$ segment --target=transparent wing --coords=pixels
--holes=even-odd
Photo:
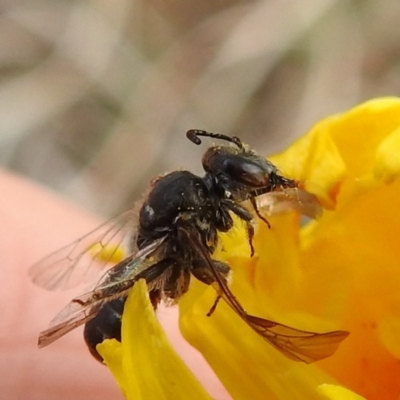
[[[129,248],[133,241],[132,237],[135,231],[136,221],[136,213],[131,210],[99,226],[92,231],[64,247],[50,254],[32,266],[29,273],[33,282],[37,285],[48,290],[64,290],[69,289],[83,283],[87,283],[96,279],[101,271],[115,263],[118,253],[122,253],[122,248],[125,241],[129,241]]]
[[[100,280],[97,286],[92,290],[71,300],[51,321],[48,329],[40,333],[38,343],[40,347],[45,347],[63,336],[70,331],[94,318],[100,310],[101,306],[115,299],[125,296],[138,279],[142,279],[151,280],[155,275],[153,269],[157,268],[157,263],[162,256],[162,252],[158,252],[165,237],[155,241],[145,248],[141,250],[134,256],[130,256],[106,272]]]
[[[94,294],[90,292],[74,299],[63,309],[57,315],[50,324],[49,328],[39,333],[38,343],[39,349],[52,343],[74,329],[87,322],[96,316],[102,303],[95,303],[83,305],[83,301],[86,301]],[[80,300],[84,296],[81,304]]]
[[[271,192],[260,195],[255,198],[256,203],[259,210],[263,215],[270,216],[289,212],[290,211],[296,211],[305,216],[312,218],[316,218],[320,216],[322,212],[322,208],[316,196],[300,188],[284,188],[284,189]]]
[[[293,328],[268,320],[246,314],[243,318],[251,328],[261,335],[266,340],[282,353],[289,358],[296,361],[301,361],[307,363],[311,363],[328,357],[334,354],[341,342],[347,337],[349,333],[344,331],[335,331],[324,333],[317,333],[304,331]]]
[[[225,280],[218,272],[215,267],[207,249],[203,245],[201,239],[201,234],[194,229],[182,228],[180,230],[186,238],[201,259],[205,261],[215,278],[214,286],[218,294],[218,298],[209,313],[209,316],[214,311],[219,298],[221,298],[255,331],[282,353],[289,358],[293,360],[309,363],[331,356],[337,349],[341,341],[348,337],[348,332],[342,331],[336,331],[324,333],[316,333],[299,330],[272,321],[247,314],[247,313],[229,289]]]

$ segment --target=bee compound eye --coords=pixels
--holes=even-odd
[[[269,181],[269,174],[265,169],[258,165],[248,160],[245,160],[238,157],[233,158],[227,158],[224,163],[224,168],[225,172],[231,176],[231,178],[244,184],[254,187],[262,187],[268,185]]]

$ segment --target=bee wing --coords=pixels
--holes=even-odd
[[[88,302],[88,301],[94,294],[90,292],[72,300],[69,304],[60,311],[50,324],[49,328],[39,333],[38,346],[40,348],[47,346],[74,329],[87,322],[96,316],[102,303]]]
[[[39,347],[45,347],[63,336],[67,333],[79,326],[89,321],[96,316],[102,305],[125,295],[134,284],[138,280],[142,278],[151,280],[155,275],[152,268],[160,259],[159,255],[154,255],[160,247],[165,238],[161,238],[153,242],[148,246],[139,251],[136,255],[127,258],[106,272],[93,290],[74,298],[54,317],[50,323],[49,328],[40,333],[38,343]]]
[[[135,214],[133,210],[124,213],[119,216],[104,223],[85,235],[66,246],[50,254],[32,266],[29,273],[33,282],[37,285],[48,290],[65,290],[96,279],[102,269],[109,267],[116,253],[122,251],[121,247],[125,239],[133,235],[135,224]]]
[[[225,280],[217,271],[210,256],[208,251],[202,243],[200,237],[200,233],[193,229],[180,228],[180,230],[200,258],[205,261],[215,278],[215,282],[213,285],[216,289],[219,296],[256,332],[283,354],[292,360],[310,363],[331,356],[337,349],[341,341],[348,337],[348,332],[342,331],[335,331],[321,334],[299,330],[272,321],[247,314],[247,313],[229,289]]]
[[[324,333],[317,333],[299,330],[288,326],[247,314],[244,319],[250,326],[266,340],[282,353],[292,360],[310,363],[329,357],[335,353],[340,343],[347,337],[349,333],[344,331],[335,331]]]
[[[314,219],[318,217],[322,214],[322,208],[316,196],[300,188],[294,187],[296,188],[287,188],[259,195],[255,197],[257,207],[263,215],[270,216],[289,212],[290,211],[296,211],[303,215]]]

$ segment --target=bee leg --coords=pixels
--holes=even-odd
[[[244,207],[230,200],[224,199],[223,203],[226,207],[246,223],[248,242],[249,242],[251,257],[253,257],[255,253],[254,246],[253,247],[254,228],[252,224],[253,219],[253,215]],[[255,208],[256,214],[259,215],[257,207],[253,205]],[[262,217],[261,217],[268,225],[269,227],[269,223]]]
[[[201,260],[195,260],[192,264],[192,268],[191,272],[196,278],[207,285],[211,285],[215,282],[215,278],[209,267]],[[227,282],[230,271],[229,265],[219,261],[213,261],[214,267],[224,281]],[[214,312],[221,298],[222,297],[220,293],[217,293],[217,296],[212,306],[206,315],[211,316]]]
[[[163,298],[163,292],[168,290],[168,281],[171,280],[171,276],[176,268],[175,262],[171,259],[167,258],[162,260],[138,274],[137,280],[141,279],[145,279],[148,286],[149,292],[149,298],[155,311]],[[166,290],[160,288],[165,284],[167,288]]]
[[[150,301],[155,311],[156,309],[157,311],[158,304],[161,302],[162,298],[162,294],[160,289],[152,289],[154,290],[150,290],[149,295]]]
[[[211,285],[215,282],[215,278],[212,272],[207,264],[202,260],[193,260],[191,268],[191,273],[199,280],[207,285]],[[229,273],[230,273],[231,269],[229,265],[225,263],[218,261],[213,260],[213,264],[216,271],[223,279],[225,281],[227,281]]]
[[[166,280],[163,288],[164,296],[165,296],[172,300],[173,303],[177,301],[184,294],[188,291],[190,283],[190,273],[188,269],[183,267],[180,264],[176,263],[171,266],[171,272]]]
[[[265,223],[266,223],[269,229],[271,229],[271,226],[267,219],[260,214],[255,197],[251,197],[250,200],[251,203],[257,216]]]
[[[255,252],[253,242],[254,233],[254,229],[253,225],[249,222],[246,222],[247,232],[248,241],[250,248],[250,256],[253,257]]]
[[[216,309],[217,306],[221,298],[222,298],[221,295],[217,295],[217,296],[212,306],[209,311],[208,311],[206,315],[209,317],[213,314]]]

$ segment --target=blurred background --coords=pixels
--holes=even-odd
[[[349,0],[345,1],[323,0],[206,0],[189,2],[174,0],[1,0],[0,31],[0,162],[2,166],[43,184],[99,214],[114,214],[130,206],[140,195],[152,177],[182,167],[201,173],[200,159],[204,149],[191,144],[184,135],[188,129],[195,128],[236,135],[265,155],[282,150],[320,118],[342,111],[373,96],[400,95],[400,4],[398,0]]]

